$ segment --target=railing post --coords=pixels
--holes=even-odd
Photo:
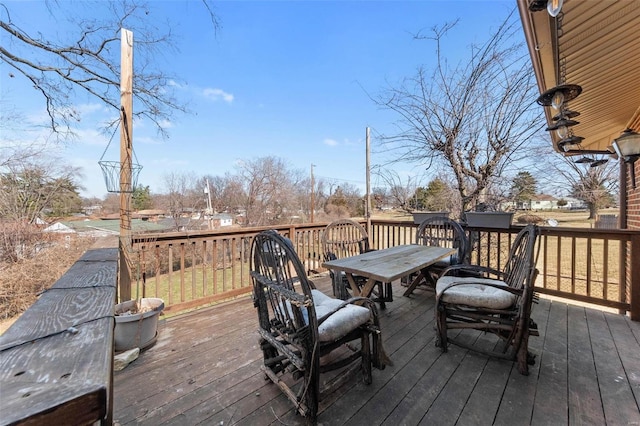
[[[627,254],[627,260],[628,276],[630,279],[630,284],[628,289],[629,293],[630,313],[630,318],[634,321],[640,321],[640,262],[637,260],[640,259],[640,235],[635,234],[632,235],[630,240],[631,242],[630,253]]]

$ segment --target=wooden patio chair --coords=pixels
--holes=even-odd
[[[426,218],[417,228],[415,243],[428,246],[433,246],[453,248],[458,249],[457,253],[434,264],[424,269],[417,276],[412,276],[406,277],[403,281],[408,287],[403,296],[409,296],[418,285],[425,284],[435,288],[436,280],[445,269],[450,266],[464,263],[468,263],[468,254],[469,246],[467,237],[465,231],[459,223],[445,216]]]
[[[382,369],[391,363],[383,350],[377,309],[373,301],[367,298],[354,298],[344,301],[327,296],[315,288],[313,282],[308,279],[303,266],[289,240],[274,231],[263,231],[254,238],[251,251],[251,275],[253,283],[253,296],[259,319],[260,344],[264,358],[263,370],[268,378],[274,382],[295,405],[297,411],[311,423],[315,423],[319,399],[351,379],[354,372],[361,371],[363,380],[367,385],[372,382],[371,366]],[[333,375],[323,379],[323,387],[320,386],[320,374],[332,371]],[[330,353],[330,357],[322,358]]]
[[[528,365],[534,364],[535,358],[528,350],[528,340],[530,335],[538,335],[537,326],[530,316],[534,294],[533,287],[537,271],[535,268],[534,251],[538,230],[536,225],[528,225],[518,233],[513,243],[504,270],[500,271],[485,267],[469,265],[456,265],[446,269],[438,280],[436,286],[436,319],[438,334],[436,343],[445,353],[449,342],[496,357],[517,361],[517,365],[521,374],[528,375]],[[477,345],[469,344],[469,335],[462,334],[455,339],[448,335],[449,329],[472,329],[493,333],[502,341],[491,350],[486,350]],[[481,278],[453,276],[452,273],[461,269],[469,270],[476,274],[482,274]]]
[[[370,251],[369,239],[366,230],[359,223],[349,219],[340,219],[330,223],[324,230],[322,236],[322,247],[325,261],[340,259],[361,254]],[[330,270],[333,286],[333,293],[335,297],[345,300],[352,296],[349,292],[350,286],[345,274],[341,272]],[[377,283],[376,288],[373,292],[373,300],[380,303],[381,308],[385,309],[385,302],[389,302],[393,301],[392,296],[391,283]],[[355,276],[356,285],[360,288],[366,283],[367,278]]]

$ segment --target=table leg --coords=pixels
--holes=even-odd
[[[403,296],[407,296],[411,295],[413,291],[422,280],[426,278],[423,271],[421,271],[416,277],[409,285],[405,292],[404,291]]]
[[[355,280],[352,273],[346,273],[347,280],[352,291],[352,295],[355,297],[358,297],[362,295],[362,293]]]
[[[366,297],[370,297],[376,282],[373,278],[368,278],[366,283],[363,287],[361,291],[361,296]]]

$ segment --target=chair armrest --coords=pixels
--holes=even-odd
[[[341,302],[342,303],[334,308],[332,310],[321,317],[318,318],[318,326],[322,324],[326,320],[341,309],[351,304],[358,304],[359,306],[364,305],[369,305],[367,306],[361,306],[367,308],[371,310],[371,306],[375,311],[376,307],[372,302],[371,299],[363,297],[352,297],[348,299]],[[377,311],[373,314],[377,317]],[[359,305],[358,302],[362,302]]]
[[[493,268],[476,265],[458,264],[456,265],[452,265],[446,268],[440,275],[440,277],[451,274],[461,272],[476,275],[480,274],[489,275],[489,274],[494,275],[499,278],[500,278],[505,274],[501,271],[497,270]]]

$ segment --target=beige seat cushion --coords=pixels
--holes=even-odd
[[[332,315],[320,325],[318,330],[320,342],[328,342],[337,340],[358,327],[367,323],[370,319],[370,310],[364,307],[350,304],[340,309]],[[327,296],[319,290],[314,289],[312,292],[315,307],[316,315],[318,319],[330,312],[338,306],[344,301]]]
[[[516,300],[516,296],[514,294],[486,285],[487,283],[502,286],[508,286],[505,282],[499,280],[482,278],[466,277],[445,276],[438,279],[436,286],[436,296],[441,298],[441,300],[447,303],[464,305],[481,308],[502,309],[508,308],[514,304]],[[466,283],[450,287],[455,283],[462,283]]]
[[[339,339],[358,327],[367,323],[371,319],[369,309],[356,305],[348,304],[334,313],[321,324],[318,329],[319,342],[331,342]],[[317,318],[318,320],[335,309],[345,301],[328,296],[316,289],[312,289],[312,295]],[[303,320],[308,324],[308,317],[306,309],[302,309]],[[286,305],[290,315],[292,315],[291,306],[287,300]]]

